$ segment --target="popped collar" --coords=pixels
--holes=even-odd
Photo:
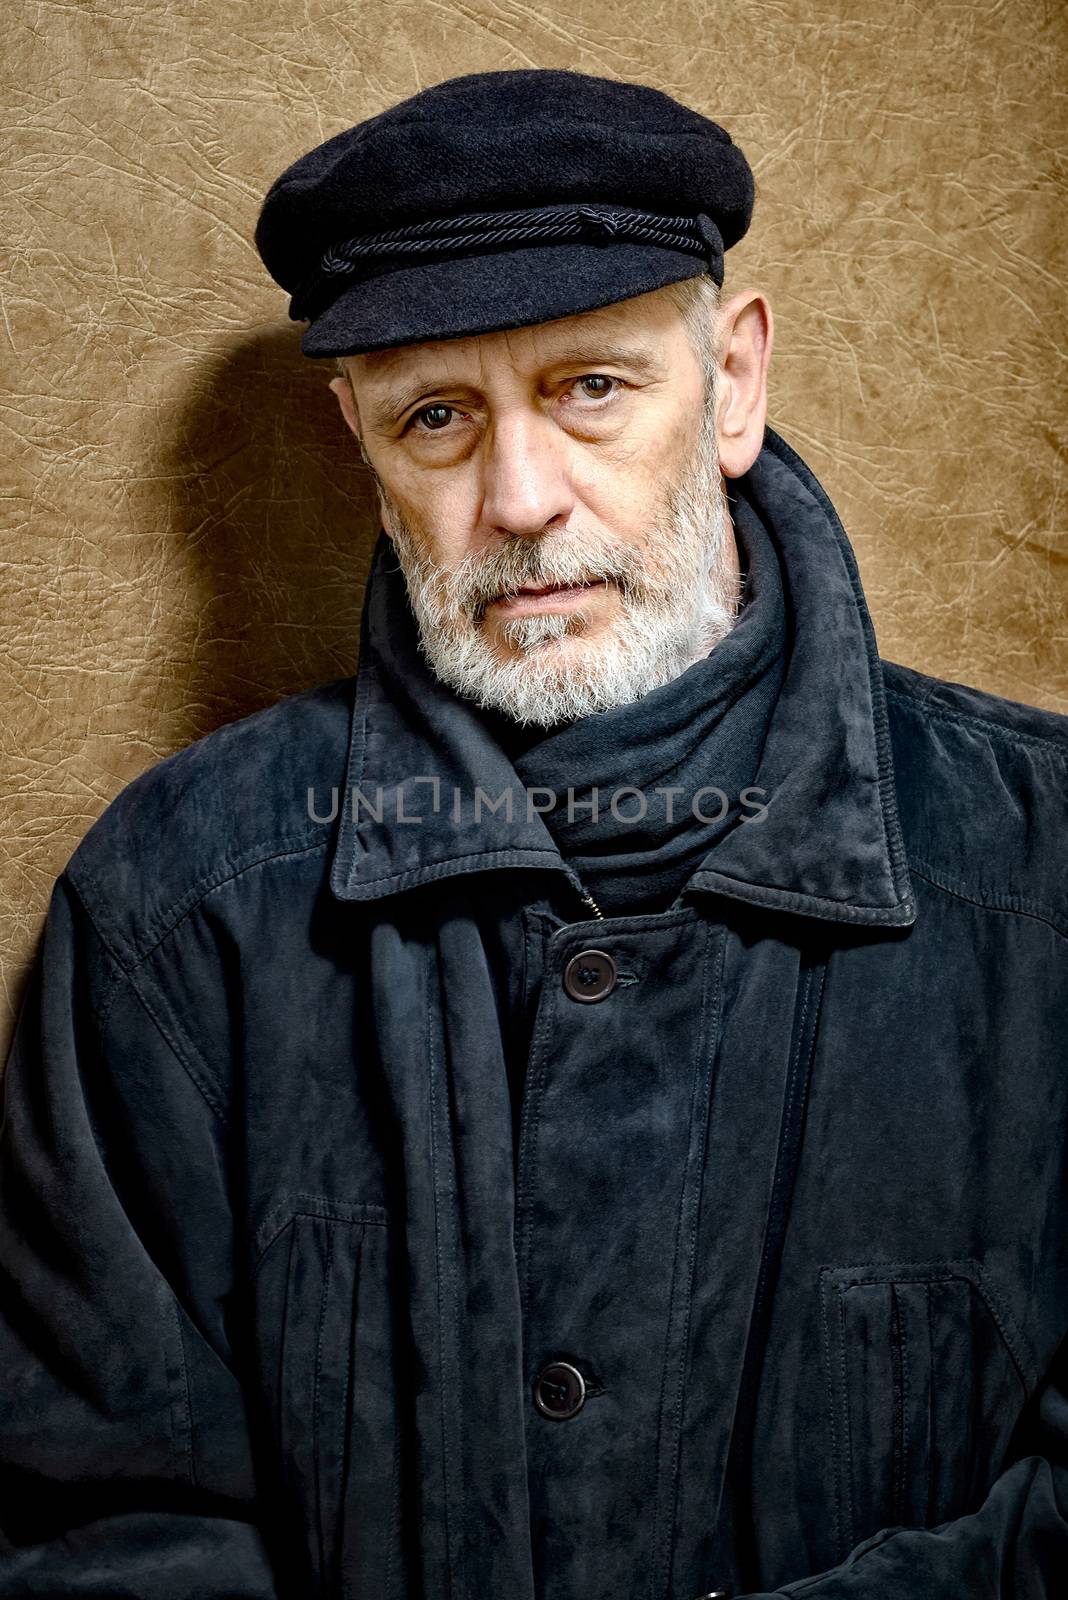
[[[824,489],[794,451],[769,427],[762,451],[750,472],[731,487],[748,513],[762,518],[780,553],[791,620],[790,663],[754,783],[768,792],[767,815],[758,826],[737,827],[711,851],[686,885],[686,893],[723,895],[774,910],[848,923],[904,927],[916,919],[896,804],[883,681],[873,629],[850,544]],[[505,753],[487,731],[476,709],[424,669],[413,676],[415,620],[389,539],[381,532],[375,551],[364,610],[351,742],[331,885],[340,900],[368,901],[456,874],[534,868],[563,872],[581,889]],[[474,817],[473,796],[480,786],[492,799],[511,791],[512,805]],[[436,774],[440,780],[439,811],[433,813],[431,788],[414,780]],[[397,670],[396,637],[407,631],[403,673]],[[462,796],[455,822],[452,791]]]

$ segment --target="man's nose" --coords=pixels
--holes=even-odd
[[[516,409],[495,420],[484,441],[483,520],[493,529],[515,535],[537,536],[557,519],[567,519],[573,511],[574,498],[563,441],[553,421],[534,412]]]

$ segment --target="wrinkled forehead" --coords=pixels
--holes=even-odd
[[[343,364],[362,396],[377,406],[386,402],[389,396],[413,386],[447,380],[475,383],[497,372],[533,373],[547,367],[603,362],[626,367],[646,376],[661,372],[670,358],[674,339],[683,331],[683,319],[672,301],[660,290],[590,311],[547,322],[468,337],[411,344],[346,357]]]

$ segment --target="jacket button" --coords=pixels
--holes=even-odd
[[[586,1387],[582,1374],[573,1366],[561,1360],[549,1363],[541,1369],[534,1383],[534,1397],[537,1408],[543,1415],[556,1420],[563,1420],[574,1416],[583,1406],[586,1395]]]
[[[616,985],[617,972],[616,963],[611,955],[597,950],[588,950],[579,953],[568,962],[563,979],[565,991],[574,1000],[584,1003],[593,1003],[606,998]]]
[[[699,1596],[695,1597],[695,1600],[731,1600],[730,1591],[723,1589],[718,1589],[706,1592]]]

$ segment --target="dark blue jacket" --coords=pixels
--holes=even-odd
[[[1067,719],[880,660],[849,543],[821,487],[774,433],[738,488],[774,535],[791,604],[791,655],[756,781],[770,794],[766,818],[720,839],[669,911],[599,921],[474,708],[428,677],[408,694],[390,683],[390,643],[411,620],[381,538],[366,598],[358,675],[225,727],[139,777],[93,827],[59,881],[7,1073],[0,1165],[0,1596],[409,1600],[683,1600],[715,1590],[820,1600],[1034,1600],[1068,1594],[1068,1205],[1065,1170],[1068,1075]],[[612,957],[617,975],[596,1004],[572,997],[568,963],[590,948]],[[538,1374],[559,1360],[574,1368],[580,1410],[546,1417]],[[516,791],[514,808],[471,815],[474,788]],[[508,1092],[523,1083],[518,1139]]]

